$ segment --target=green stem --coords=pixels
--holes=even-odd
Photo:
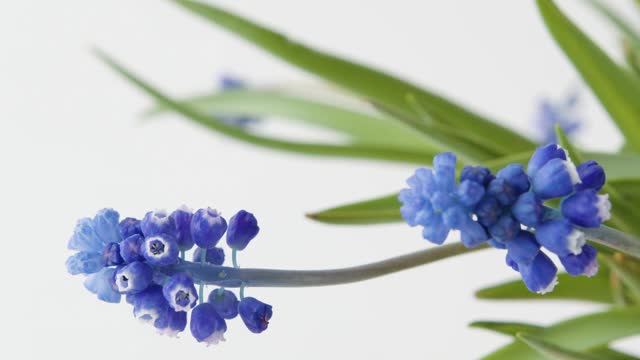
[[[581,231],[584,232],[588,239],[592,241],[606,246],[640,259],[640,239],[626,233],[603,225],[598,228],[580,228]]]

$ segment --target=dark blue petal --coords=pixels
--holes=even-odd
[[[133,313],[137,319],[154,326],[155,328],[160,329],[167,327],[169,322],[168,311],[170,308],[162,293],[162,287],[154,284],[150,286],[145,290],[135,295],[133,299],[134,307]]]
[[[182,311],[186,312],[193,308],[198,300],[198,296],[192,278],[185,273],[179,273],[170,277],[163,285],[163,295],[171,307],[176,311]]]
[[[130,217],[124,218],[119,224],[119,232],[122,239],[126,239],[131,236],[135,234],[143,235],[142,231],[140,227],[140,220]]]
[[[140,226],[143,233],[145,237],[153,236],[161,234],[168,234],[175,237],[175,225],[172,218],[169,216],[165,210],[158,210],[156,211],[152,211],[147,213],[141,221]]]
[[[609,202],[608,195],[598,195],[596,190],[585,190],[576,193],[565,199],[561,204],[561,211],[564,217],[568,219],[573,223],[588,228],[598,228],[602,223],[610,218],[611,203]]]
[[[540,246],[537,242],[534,235],[527,231],[520,231],[516,237],[506,242],[509,258],[519,264],[528,264],[532,262],[538,254]]]
[[[461,172],[460,177],[460,182],[467,180],[475,182],[483,186],[489,185],[489,182],[495,178],[489,169],[485,167],[481,166],[465,166]]]
[[[560,257],[560,261],[569,275],[576,276],[584,275],[590,277],[596,275],[598,271],[597,250],[589,244],[585,244],[582,248],[582,252],[578,255],[571,254],[566,256]]]
[[[176,241],[171,236],[164,234],[156,236],[148,237],[144,240],[141,248],[141,252],[144,257],[151,265],[162,266],[173,264],[178,260],[179,252]]]
[[[193,215],[191,211],[186,208],[178,209],[171,213],[170,217],[175,227],[174,234],[179,250],[186,251],[190,249],[194,246],[194,242],[192,238],[190,229],[192,217]]]
[[[518,234],[521,229],[520,224],[509,214],[505,214],[500,217],[496,223],[489,228],[489,232],[493,238],[497,240],[505,243],[511,240]]]
[[[557,268],[548,256],[547,256],[540,250],[531,263],[527,264],[518,263],[518,268],[521,274],[523,280],[527,288],[532,292],[544,294],[552,291],[557,282]]]
[[[264,303],[252,297],[246,297],[239,302],[238,311],[243,321],[249,330],[254,333],[260,333],[267,329],[269,321],[272,316],[272,306]]]
[[[503,179],[514,189],[517,194],[523,193],[529,190],[530,185],[528,177],[524,170],[523,166],[519,164],[509,164],[504,168],[500,170],[497,174],[497,178]]]
[[[117,292],[114,288],[113,280],[116,269],[114,268],[104,268],[96,273],[88,275],[84,283],[85,288],[91,292],[97,295],[98,299],[106,302],[115,303],[119,303],[121,299],[121,294]]]
[[[124,264],[124,260],[120,253],[120,247],[118,243],[109,243],[103,248],[102,255],[104,260],[105,266],[115,266]]]
[[[206,251],[205,258],[205,262],[214,265],[222,265],[225,260],[225,256],[224,249],[216,247],[217,248],[207,249]],[[196,248],[193,254],[193,262],[201,262],[203,249],[199,248]]]
[[[473,207],[481,200],[485,193],[485,189],[480,183],[473,181],[469,180],[463,180],[460,184],[457,192],[460,202],[464,205],[468,207]]]
[[[555,158],[549,161],[536,173],[532,180],[532,188],[537,197],[544,200],[563,197],[570,194],[574,191],[574,185],[580,183],[580,179],[576,169],[572,162]]]
[[[145,259],[141,252],[141,248],[144,241],[144,237],[140,234],[133,234],[125,239],[120,245],[120,254],[125,263],[131,263],[137,261],[145,261]]]
[[[519,272],[519,267],[517,263],[509,256],[509,253],[507,253],[505,259],[505,263],[515,271]]]
[[[578,173],[582,182],[582,183],[576,185],[576,191],[591,189],[598,191],[602,188],[606,181],[606,178],[604,170],[597,162],[591,160],[580,164],[577,168]]]
[[[495,224],[501,215],[503,214],[504,208],[498,201],[495,197],[491,196],[485,196],[477,205],[474,211],[477,217],[479,222],[486,227],[489,227]]]
[[[209,208],[205,209],[200,209],[193,215],[190,227],[192,238],[199,247],[209,249],[215,247],[226,231],[227,229],[227,222],[216,210]]]
[[[168,307],[166,314],[166,321],[160,321],[157,323],[163,327],[157,327],[161,335],[166,335],[170,337],[175,337],[181,332],[185,330],[187,322],[187,313],[182,311],[176,311]]]
[[[496,178],[490,182],[486,192],[497,200],[500,204],[504,206],[508,206],[514,203],[517,198],[519,194],[514,187],[510,184],[503,178]]]
[[[213,305],[216,311],[219,315],[225,319],[231,319],[235,318],[238,314],[238,308],[239,302],[235,294],[231,291],[219,288],[210,292],[208,299],[208,302]]]
[[[467,247],[474,247],[478,246],[488,240],[490,239],[484,227],[478,223],[467,217],[463,222],[459,229],[461,233],[461,242]]]
[[[104,260],[102,254],[93,252],[86,252],[82,251],[73,255],[67,259],[66,264],[67,270],[71,275],[84,274],[90,274],[95,273],[101,270],[104,266]]]
[[[224,341],[224,334],[228,328],[225,321],[216,311],[214,305],[207,303],[201,303],[192,310],[191,314],[190,329],[193,336],[198,342],[204,342],[208,344],[216,344],[221,341]]]
[[[533,154],[529,161],[527,168],[527,173],[530,177],[534,177],[539,169],[540,169],[548,162],[553,159],[557,159],[566,160],[567,156],[565,150],[557,144],[550,144],[545,146],[539,147]]]
[[[536,197],[533,192],[526,192],[518,197],[511,210],[515,218],[522,224],[529,227],[534,227],[542,222],[544,213],[544,207],[542,201]]]
[[[135,294],[144,291],[152,283],[153,275],[153,271],[151,267],[145,263],[141,262],[133,262],[118,269],[115,274],[115,284],[119,292]]]
[[[244,250],[248,244],[259,232],[259,228],[257,220],[253,214],[241,209],[239,212],[232,216],[229,222],[226,239],[229,247],[236,250]]]
[[[571,254],[579,254],[583,245],[585,244],[585,240],[584,233],[574,228],[574,226],[566,219],[548,221],[536,228],[535,236],[538,243],[552,252],[559,256],[565,256]]]
[[[488,240],[488,244],[493,247],[497,249],[502,249],[502,250],[506,249],[506,244],[503,242],[497,239],[492,238]]]

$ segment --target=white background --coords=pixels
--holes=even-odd
[[[142,216],[148,209],[162,208],[215,206],[229,216],[242,207],[258,215],[263,232],[240,259],[243,266],[285,268],[332,268],[368,262],[430,246],[420,238],[419,231],[400,224],[371,227],[334,227],[305,220],[304,212],[399,190],[413,167],[375,162],[311,158],[259,149],[217,136],[173,115],[151,124],[140,124],[139,115],[151,101],[100,64],[89,52],[97,44],[161,87],[178,96],[212,89],[217,75],[230,70],[258,83],[314,80],[165,1],[139,0],[86,1],[30,1],[0,2],[0,207],[2,223],[2,351],[19,358],[58,358],[83,359],[205,357],[247,359],[251,356],[285,359],[367,358],[440,359],[476,358],[507,342],[505,337],[466,327],[470,321],[483,319],[528,320],[545,324],[601,308],[581,303],[492,302],[473,299],[473,290],[515,277],[503,263],[503,253],[493,251],[470,255],[367,282],[351,285],[311,289],[248,289],[248,293],[274,305],[274,316],[268,331],[259,336],[247,332],[239,320],[230,321],[226,344],[208,349],[185,334],[178,340],[161,337],[132,318],[130,306],[101,303],[83,289],[82,280],[65,272],[66,244],[77,218],[93,215],[100,207],[114,207],[124,216]],[[315,46],[394,72],[524,131],[530,131],[535,99],[544,94],[558,99],[574,86],[586,89],[546,31],[532,1],[365,1],[219,0],[221,4]],[[580,143],[593,149],[613,150],[619,143],[619,136],[590,92],[584,89],[582,111],[588,123]],[[565,2],[563,7],[616,58],[620,58],[617,34],[581,2]],[[637,22],[639,17],[630,0],[611,2]],[[620,343],[625,349],[640,351],[637,337]]]

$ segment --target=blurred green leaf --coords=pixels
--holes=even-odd
[[[375,145],[382,145],[417,150],[426,149],[427,154],[432,154],[438,150],[428,142],[428,138],[405,125],[384,117],[360,112],[271,90],[226,90],[211,94],[192,97],[179,101],[182,105],[191,107],[200,113],[211,114],[269,116],[274,116],[285,121],[300,122],[334,130],[350,137],[355,143]],[[172,110],[165,106],[159,105],[147,112],[147,116],[152,116]],[[428,158],[424,161],[428,163],[432,160]]]
[[[397,194],[393,194],[371,200],[364,201],[321,211],[307,214],[309,218],[322,222],[336,224],[375,224],[401,221],[402,219],[399,211],[400,205]]]
[[[520,333],[516,335],[518,339],[543,356],[548,359],[557,360],[608,360],[607,358],[599,357],[601,356],[572,351],[551,343],[543,340],[538,337],[524,333]]]
[[[406,98],[414,98],[434,119],[468,136],[472,137],[492,151],[494,156],[533,148],[534,144],[530,140],[483,117],[466,110],[442,97],[419,88],[415,85],[381,72],[307,47],[281,34],[268,29],[241,17],[214,6],[195,1],[183,0],[174,0],[177,4],[239,36],[285,61],[341,86],[369,100],[382,104],[399,112],[414,116],[416,111]],[[433,137],[439,136],[434,132]]]
[[[536,334],[539,339],[553,345],[560,346],[570,351],[582,352],[587,350],[604,346],[613,341],[640,333],[640,307],[629,307],[620,309],[613,309],[606,311],[582,316],[555,324]],[[485,360],[533,360],[544,359],[546,358],[520,341],[515,341],[510,344],[483,358]]]
[[[633,274],[624,267],[616,262],[611,257],[602,255],[599,257],[604,260],[607,264],[610,269],[616,274],[629,291],[630,297],[635,300],[636,303],[640,303],[640,280],[637,275]]]
[[[636,150],[640,150],[640,100],[640,88],[636,80],[630,77],[614,62],[561,12],[551,0],[537,0],[538,6],[549,31],[599,99],[611,116],[624,135],[628,144]]]
[[[594,302],[611,304],[613,301],[609,281],[609,271],[602,263],[598,274],[590,278],[584,277],[574,277],[564,273],[558,274],[559,285],[555,287],[553,292],[543,295],[536,294],[531,292],[526,288],[521,279],[516,280],[479,290],[475,292],[476,297],[481,299],[502,300],[577,300]]]
[[[637,31],[632,28],[623,18],[612,9],[606,5],[602,1],[596,0],[588,0],[587,3],[591,5],[594,9],[600,13],[614,25],[618,28],[618,29],[636,50],[640,50],[640,36]]]
[[[542,331],[545,327],[530,324],[515,322],[484,321],[474,321],[469,326],[471,327],[480,328],[503,334],[507,335],[514,336],[518,333],[525,332],[533,333],[538,331]]]
[[[313,155],[336,156],[374,159],[407,162],[421,164],[425,163],[425,158],[430,159],[434,154],[427,154],[423,151],[405,150],[382,146],[353,144],[349,145],[333,145],[312,143],[292,142],[253,134],[238,127],[226,124],[213,118],[207,114],[203,114],[190,107],[182,105],[134,75],[105,54],[96,50],[97,56],[109,66],[160,103],[183,115],[188,119],[230,137],[249,143],[269,148]]]

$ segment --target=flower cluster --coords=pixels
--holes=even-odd
[[[227,327],[226,321],[239,315],[250,331],[259,333],[265,330],[272,315],[271,306],[251,297],[243,297],[241,292],[240,301],[234,293],[221,287],[213,290],[205,300],[203,295],[204,283],[189,273],[172,270],[178,264],[190,262],[184,260],[186,252],[194,248],[192,261],[213,266],[221,266],[225,260],[224,250],[217,246],[226,232],[226,243],[234,252],[245,249],[248,244],[260,231],[254,214],[241,210],[227,221],[219,212],[210,208],[193,211],[183,207],[169,214],[164,211],[150,211],[140,220],[133,218],[119,219],[119,214],[111,209],[100,210],[94,218],[80,219],[68,244],[69,249],[78,251],[66,261],[67,270],[73,275],[86,274],[85,287],[102,301],[120,303],[122,295],[126,295],[126,301],[133,306],[133,313],[136,318],[152,325],[162,334],[174,336],[185,330],[189,311],[191,333],[197,341],[209,344],[215,344],[222,340]],[[197,281],[200,281],[200,292],[196,291]]]
[[[519,271],[526,286],[531,292],[544,293],[551,291],[557,282],[557,268],[541,247],[557,255],[567,272],[574,276],[584,275],[593,276],[597,271],[596,249],[586,243],[582,228],[596,228],[609,219],[611,206],[607,195],[597,194],[606,182],[603,168],[593,161],[588,161],[576,167],[569,158],[566,151],[555,143],[537,149],[530,159],[526,171],[521,164],[510,164],[493,175],[489,169],[481,166],[465,166],[460,173],[460,182],[456,184],[456,157],[450,153],[439,154],[434,158],[433,169],[419,168],[407,181],[409,188],[400,192],[399,199],[402,203],[401,213],[406,222],[412,226],[423,225],[423,238],[442,245],[451,230],[460,230],[462,244],[470,248],[485,242],[496,248],[507,250],[506,261],[514,270]],[[547,207],[543,202],[560,198],[559,209]]]

